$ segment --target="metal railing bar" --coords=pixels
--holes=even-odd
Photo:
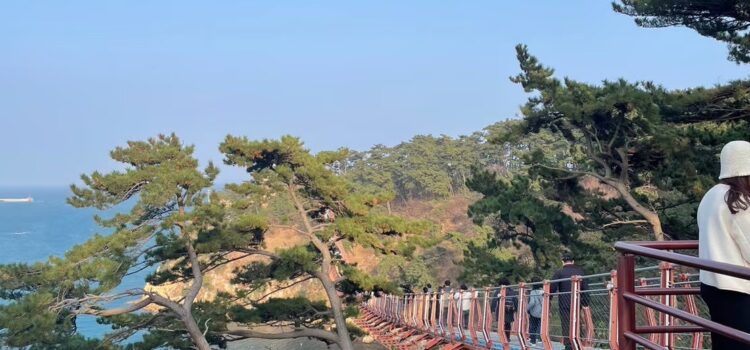
[[[746,268],[741,266],[725,263],[713,261],[708,261],[696,257],[675,253],[665,251],[649,247],[659,243],[657,246],[673,247],[673,245],[679,245],[680,241],[673,241],[671,242],[645,242],[653,244],[646,244],[627,242],[616,242],[615,249],[621,252],[660,260],[713,272],[743,279],[750,280],[750,268]],[[665,250],[671,248],[661,248]],[[666,244],[671,243],[672,245]]]
[[[628,332],[627,331],[624,335],[624,336],[638,344],[648,349],[653,350],[667,350],[666,348],[652,342],[646,339],[632,333]]]
[[[636,289],[635,293],[644,296],[648,295],[652,296],[665,295],[696,295],[700,294],[700,288],[647,288],[643,289]]]
[[[750,334],[743,332],[721,324],[700,317],[678,309],[664,305],[658,302],[650,300],[646,298],[630,292],[623,292],[622,295],[625,299],[642,305],[683,320],[705,328],[711,331],[742,342],[750,345]]]
[[[681,326],[640,326],[635,328],[634,332],[640,334],[666,333],[686,333],[705,332],[709,331],[703,327],[687,325]]]

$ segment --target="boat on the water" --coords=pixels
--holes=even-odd
[[[0,203],[29,203],[33,202],[33,198],[31,197],[27,197],[25,198],[0,198]]]

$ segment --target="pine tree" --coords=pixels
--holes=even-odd
[[[637,24],[644,27],[661,27],[682,26],[690,28],[702,35],[727,43],[729,47],[729,58],[738,63],[750,63],[750,3],[744,0],[620,0],[613,3],[613,7],[615,11],[634,17]]]
[[[657,99],[666,92],[652,84],[629,83],[623,80],[603,82],[600,87],[567,79],[562,82],[553,77],[553,70],[543,66],[530,54],[525,46],[519,45],[516,52],[523,72],[511,80],[523,86],[526,92],[536,92],[523,108],[525,133],[533,133],[546,129],[562,136],[568,143],[572,154],[580,154],[584,157],[565,167],[545,165],[543,159],[537,159],[535,165],[559,176],[590,176],[615,189],[630,208],[641,217],[636,220],[621,220],[621,224],[637,223],[645,220],[650,226],[656,240],[664,240],[664,232],[659,214],[639,197],[638,188],[644,194],[654,185],[637,170],[646,166],[655,158],[663,156],[659,151],[665,149],[657,146],[674,140],[674,133],[663,125]]]
[[[208,203],[207,192],[219,171],[211,164],[201,171],[193,155],[193,146],[184,146],[175,134],[160,136],[144,141],[131,141],[124,147],[118,147],[111,152],[111,158],[122,165],[123,170],[82,175],[83,186],[70,186],[73,193],[67,202],[76,207],[92,207],[102,210],[113,210],[117,213],[107,218],[96,216],[96,220],[109,234],[98,235],[68,251],[63,257],[52,257],[48,261],[32,264],[7,265],[0,267],[2,298],[9,302],[0,309],[0,326],[5,330],[2,335],[4,343],[10,346],[61,344],[76,339],[76,318],[83,315],[100,317],[104,323],[116,324],[116,330],[107,336],[108,341],[102,346],[126,339],[140,329],[170,329],[146,335],[138,347],[153,342],[178,348],[193,347],[208,350],[211,343],[224,344],[223,339],[212,332],[205,319],[198,319],[204,311],[195,302],[203,284],[204,272],[225,262],[218,253],[232,245],[243,247],[253,244],[253,236],[237,230],[223,230],[221,207]],[[154,285],[174,281],[185,282],[186,287],[179,296],[164,295],[141,288],[115,291],[125,276],[152,266],[161,266],[146,281]],[[154,313],[138,313],[146,307],[157,308]],[[126,303],[123,307],[110,308],[112,302]],[[212,327],[222,325],[219,319]],[[211,259],[199,259],[200,254]]]
[[[345,320],[344,310],[338,289],[342,288],[344,283],[372,287],[373,281],[352,266],[345,265],[338,257],[336,242],[345,241],[372,248],[385,254],[408,255],[432,228],[431,224],[423,222],[412,222],[382,213],[376,209],[383,200],[378,194],[357,186],[346,177],[336,175],[333,164],[346,160],[347,152],[343,150],[311,154],[296,137],[286,136],[278,140],[250,140],[244,137],[227,136],[219,148],[225,156],[225,163],[245,168],[252,178],[247,183],[227,185],[228,190],[241,194],[248,200],[258,203],[273,198],[283,198],[291,202],[296,214],[291,223],[284,223],[276,218],[269,218],[272,225],[294,229],[308,239],[309,245],[290,248],[278,254],[269,254],[273,260],[271,264],[249,266],[237,273],[241,282],[252,284],[256,281],[286,279],[290,277],[309,276],[319,281],[324,288],[331,308],[330,312],[336,326],[336,334],[318,338],[336,343],[344,350],[352,350],[352,344]],[[303,328],[298,331],[275,335],[276,338],[303,336],[310,328]],[[233,334],[255,337],[259,334],[239,331]]]

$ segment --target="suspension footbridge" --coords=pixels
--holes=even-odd
[[[361,305],[362,315],[355,323],[371,334],[378,342],[391,349],[442,349],[446,350],[469,349],[526,350],[598,349],[633,350],[637,348],[656,349],[711,349],[710,332],[717,332],[750,344],[750,335],[710,321],[708,309],[701,299],[698,276],[700,269],[750,280],[750,269],[700,259],[694,256],[698,241],[673,241],[669,242],[620,242],[615,246],[620,254],[617,269],[605,273],[532,283],[435,292],[400,295],[377,294]],[[533,289],[541,290],[541,318],[532,317],[526,310]],[[560,282],[571,284],[570,292],[554,291],[551,285]],[[636,259],[649,265],[636,269]]]

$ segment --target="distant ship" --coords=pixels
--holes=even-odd
[[[27,197],[25,198],[0,198],[0,203],[29,203],[33,202],[33,198],[31,197]]]

